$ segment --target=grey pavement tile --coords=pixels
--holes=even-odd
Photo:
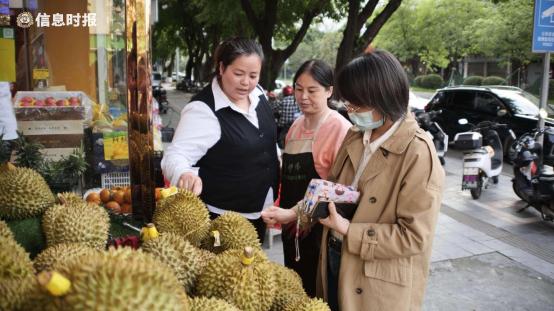
[[[467,244],[460,245],[461,248],[475,255],[483,254],[493,252],[491,248],[484,245],[478,242],[472,241],[469,243],[465,243]]]
[[[437,251],[433,250],[432,254],[431,255],[431,262],[437,262],[445,260],[449,259],[448,258],[447,256]]]
[[[481,243],[486,246],[490,248],[495,251],[502,252],[507,250],[518,249],[508,244],[495,239],[492,240],[484,241],[481,242]]]
[[[457,246],[453,245],[451,246],[441,247],[439,251],[441,253],[445,255],[446,259],[454,259],[472,256],[473,255],[469,252]]]
[[[472,240],[478,242],[486,241],[490,240],[495,239],[495,238],[488,235],[484,233],[477,230],[470,230],[472,231],[463,232],[462,234]]]
[[[553,280],[554,280],[551,276],[553,274],[554,270],[554,265],[540,259],[536,258],[534,259],[526,259],[519,261],[522,264],[538,272],[548,276]]]

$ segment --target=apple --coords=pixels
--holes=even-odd
[[[20,107],[28,107],[32,106],[32,102],[20,101]]]
[[[56,104],[56,100],[52,97],[47,97],[45,100],[46,106],[54,106]]]
[[[71,97],[67,100],[69,101],[69,105],[72,106],[78,106],[80,105],[80,101],[78,97]]]
[[[61,100],[57,100],[55,104],[57,105],[55,106],[68,106],[69,104],[67,100],[65,99],[59,99]]]
[[[48,103],[42,100],[36,100],[35,105],[36,106],[38,107],[49,106]]]
[[[22,99],[19,101],[24,102],[32,103],[34,100],[34,98],[29,96],[24,96],[26,97],[20,98]]]

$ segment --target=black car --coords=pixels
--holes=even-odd
[[[475,124],[486,120],[508,125],[515,133],[517,137],[532,130],[538,126],[539,100],[532,95],[516,87],[504,86],[458,86],[439,89],[425,108],[425,111],[442,110],[441,114],[437,116],[436,120],[452,141],[456,133],[467,131],[469,125],[459,125],[458,120],[464,117],[469,122]],[[499,134],[506,152],[512,143],[512,139],[507,131],[500,131]],[[554,120],[546,119],[546,126],[554,126]]]

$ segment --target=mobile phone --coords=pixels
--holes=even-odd
[[[335,203],[336,208],[338,214],[347,219],[351,220],[357,208],[357,204],[353,203]],[[328,209],[329,201],[317,201],[313,209],[311,214],[311,218],[314,219],[325,218],[329,216],[329,211]]]

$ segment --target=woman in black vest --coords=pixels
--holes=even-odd
[[[279,167],[276,149],[276,127],[272,111],[262,89],[258,84],[263,58],[261,46],[252,39],[234,38],[220,43],[215,53],[215,78],[183,108],[173,141],[166,151],[162,163],[163,175],[170,180],[173,185],[190,190],[199,195],[207,205],[213,219],[226,211],[239,212],[253,223],[262,242],[265,235],[265,225],[260,217],[262,209],[273,204],[277,192]]]

